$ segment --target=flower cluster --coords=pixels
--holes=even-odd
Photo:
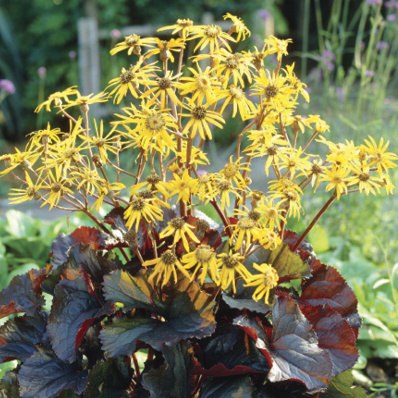
[[[126,228],[131,237],[129,246],[143,266],[152,270],[150,280],[161,286],[178,281],[178,273],[203,284],[212,282],[220,290],[236,292],[236,281],[241,280],[249,287],[256,286],[253,299],[269,301],[269,293],[278,283],[278,274],[272,264],[256,264],[250,272],[243,262],[259,249],[274,250],[280,247],[289,218],[299,218],[303,214],[302,197],[309,184],[316,191],[324,183],[326,191],[332,191],[332,196],[319,215],[336,199],[354,192],[377,194],[384,188],[389,195],[394,189],[388,171],[395,166],[396,155],[388,151],[389,142],[376,142],[371,136],[358,146],[351,141],[335,143],[324,138],[330,127],[317,115],[302,116],[296,113],[299,99],[310,101],[306,85],[297,78],[293,65],[281,65],[290,40],[280,40],[272,36],[266,39],[261,50],[237,52],[233,50],[234,43],[246,39],[251,33],[240,18],[227,14],[232,23],[228,34],[216,25],[196,26],[189,19],[177,20],[176,24],[162,28],[179,36],[168,41],[150,37],[128,36],[111,50],[112,55],[125,50],[132,58],[132,64],[122,69],[120,75],[111,80],[105,92],[83,97],[75,86],[55,93],[37,107],[36,111],[56,109],[71,121],[69,133],[51,127],[33,132],[24,151],[1,156],[4,166],[0,175],[11,173],[23,186],[9,194],[13,203],[35,200],[43,206],[87,213],[106,233],[111,233],[92,211],[98,211],[106,204],[122,210]],[[213,139],[212,127],[223,128],[227,116],[240,118],[247,124],[239,136],[236,153],[221,171],[199,174],[196,168],[210,163],[203,150],[205,142]],[[94,120],[94,130],[89,125],[89,105],[111,100],[118,105],[125,98],[136,100],[127,107],[123,107],[109,127]],[[222,248],[217,251],[209,237],[210,226],[200,215],[198,208],[209,203],[215,208],[223,225],[220,232],[224,241]],[[251,160],[262,157],[265,176],[272,176],[264,192],[251,189]],[[120,153],[126,150],[135,151],[138,155],[136,170],[124,170],[119,163]],[[328,153],[324,159],[308,151],[310,144],[315,140],[328,147]],[[189,43],[194,40],[193,67],[184,68],[184,58]],[[274,53],[279,61],[276,70],[264,70],[264,58]],[[147,244],[145,254],[137,241],[137,234],[146,230]],[[79,107],[82,115],[75,119],[66,111],[73,107]],[[164,213],[175,205],[176,217],[167,220]],[[310,136],[305,145],[297,146],[301,134]],[[116,169],[117,179],[113,182],[108,175],[110,168]],[[240,148],[243,136],[247,137],[249,144],[246,148]],[[120,181],[121,173],[126,176],[127,186]],[[313,223],[295,246],[300,245]]]

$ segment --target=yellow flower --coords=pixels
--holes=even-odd
[[[209,25],[207,26],[197,26],[192,29],[193,35],[187,40],[193,40],[199,38],[201,39],[194,49],[193,51],[196,52],[198,48],[201,52],[209,43],[210,49],[210,54],[213,54],[215,49],[220,50],[220,44],[223,44],[230,51],[232,51],[228,43],[228,39],[230,41],[237,42],[230,35],[222,31],[221,27],[217,25]]]
[[[286,219],[280,213],[286,210],[280,208],[281,203],[279,202],[274,204],[272,200],[267,200],[269,199],[263,198],[265,199],[259,203],[257,210],[260,214],[260,222],[263,222],[265,227],[269,227],[272,230],[274,230],[276,225],[278,230],[281,230],[280,223],[281,219],[286,225]]]
[[[82,108],[86,108],[84,109],[88,110],[88,105],[91,104],[95,103],[106,102],[108,101],[108,97],[107,93],[103,92],[100,93],[95,95],[91,94],[87,96],[83,96],[82,97],[80,93],[77,94],[77,98],[73,101],[69,101],[67,105],[63,107],[65,108],[63,109],[67,109],[73,106],[81,105],[79,106]]]
[[[376,193],[374,187],[380,193],[379,186],[383,183],[383,179],[378,177],[372,176],[369,173],[369,168],[367,164],[367,167],[357,168],[353,168],[354,175],[347,178],[346,181],[348,182],[347,186],[350,187],[354,185],[359,185],[359,191],[365,190],[367,196],[371,192],[374,196]]]
[[[267,44],[264,44],[263,48],[260,52],[255,45],[254,47],[256,52],[251,52],[250,50],[246,52],[243,52],[246,56],[249,60],[250,59],[253,64],[257,70],[263,69],[264,63],[263,61],[265,58],[269,53],[269,51],[265,48],[267,48]]]
[[[260,274],[253,275],[248,278],[247,282],[246,287],[252,287],[257,286],[257,288],[253,294],[253,298],[256,302],[264,297],[265,304],[269,304],[269,293],[271,289],[277,286],[279,278],[277,271],[269,264],[263,264],[259,265],[253,262],[253,266]]]
[[[279,234],[269,228],[262,228],[258,236],[258,240],[261,246],[263,246],[265,250],[266,249],[275,250],[282,242],[279,236]]]
[[[77,187],[78,190],[84,187],[88,194],[92,195],[95,193],[95,189],[100,190],[101,188],[100,183],[104,182],[105,180],[99,177],[98,173],[96,169],[92,170],[89,163],[88,168],[83,167],[76,171],[71,171],[71,175],[80,180],[80,182]]]
[[[347,186],[346,184],[347,180],[347,176],[350,172],[350,170],[343,167],[337,168],[334,164],[331,169],[325,168],[324,173],[320,178],[321,181],[328,181],[329,183],[326,188],[326,192],[336,188],[337,199],[339,200],[342,192],[347,193]]]
[[[60,168],[55,167],[55,177],[51,170],[47,170],[52,181],[50,187],[50,192],[43,197],[49,196],[47,200],[45,200],[41,207],[45,206],[46,204],[50,204],[49,210],[51,210],[55,204],[56,207],[60,200],[66,193],[73,194],[72,190],[66,187],[66,185],[71,180],[68,180],[62,176]]]
[[[287,152],[283,154],[281,154],[281,158],[278,165],[282,171],[285,167],[287,169],[286,174],[288,171],[293,179],[297,170],[302,171],[306,176],[306,172],[311,169],[311,164],[308,160],[309,158],[308,156],[302,157],[301,156],[305,152],[301,151],[301,146],[299,149],[289,148]]]
[[[173,76],[172,77],[173,71],[167,71],[164,77],[158,78],[157,77],[156,81],[150,80],[146,81],[145,85],[153,86],[154,84],[155,87],[148,90],[141,95],[141,98],[147,98],[149,105],[155,102],[160,95],[160,104],[161,108],[167,108],[167,97],[169,97],[172,102],[177,105],[183,105],[181,101],[178,98],[175,93],[175,88],[179,87],[180,83],[172,81],[180,76],[180,74]]]
[[[141,47],[152,47],[152,44],[156,44],[156,38],[145,38],[141,39],[138,35],[133,34],[125,37],[125,41],[117,44],[110,52],[111,55],[115,55],[117,53],[126,49],[128,49],[128,56],[133,52],[138,56],[141,52]]]
[[[180,37],[184,40],[186,40],[187,36],[189,35],[193,28],[193,23],[194,22],[189,19],[178,19],[176,23],[176,24],[173,25],[160,28],[158,31],[162,31],[172,29],[174,29],[172,33],[171,34],[173,35],[179,32]]]
[[[230,158],[230,163],[226,164],[224,168],[220,171],[220,175],[226,180],[230,182],[234,181],[236,185],[240,188],[245,184],[245,182],[240,172],[242,170],[250,172],[250,168],[248,167],[246,163],[242,163],[239,161],[243,158],[241,157],[235,162],[232,161],[233,157],[232,155]]]
[[[199,176],[196,180],[196,184],[193,190],[193,194],[198,197],[200,201],[204,201],[205,200],[207,196],[214,196],[214,187],[216,184],[216,177],[214,174],[210,173],[206,173],[206,174]]]
[[[368,145],[364,145],[360,146],[370,155],[370,163],[366,164],[370,166],[376,163],[380,176],[382,176],[384,171],[388,174],[388,169],[398,166],[390,160],[398,159],[397,155],[391,152],[385,152],[389,145],[389,140],[384,146],[384,141],[382,137],[378,146],[373,138],[369,135],[370,142],[365,139],[365,143]]]
[[[211,194],[209,191],[209,195],[206,204],[217,196],[219,196],[221,200],[221,206],[224,211],[226,207],[230,207],[230,198],[229,194],[234,193],[238,198],[242,198],[241,197],[237,192],[235,188],[232,184],[232,183],[225,179],[220,179],[215,186]]]
[[[218,282],[219,274],[218,268],[217,266],[216,255],[213,248],[207,245],[200,245],[193,252],[185,254],[182,258],[182,263],[184,263],[184,269],[190,269],[196,267],[191,277],[192,282],[200,269],[202,269],[200,276],[200,283],[202,286],[208,273],[210,277],[216,284]]]
[[[98,196],[97,200],[94,203],[91,208],[91,210],[95,207],[98,213],[103,206],[103,201],[105,196],[109,197],[111,200],[115,195],[119,195],[121,190],[126,187],[125,186],[124,184],[115,182],[111,183],[107,181],[100,181],[99,183]]]
[[[319,186],[320,182],[320,178],[319,178],[324,171],[324,167],[323,163],[321,159],[317,159],[319,160],[313,160],[312,164],[309,170],[305,172],[303,172],[297,175],[297,178],[301,176],[310,177],[311,177],[311,185],[313,188],[315,184],[315,187],[314,192],[316,191]]]
[[[188,203],[190,198],[190,194],[196,185],[196,180],[190,177],[187,170],[186,169],[181,177],[175,174],[174,175],[174,180],[170,181],[169,184],[171,193],[167,196],[171,197],[178,193],[177,202],[183,201],[184,203]]]
[[[160,233],[159,237],[162,239],[171,235],[174,235],[173,246],[176,245],[182,238],[184,248],[186,252],[189,252],[190,250],[189,244],[186,235],[190,237],[193,242],[200,243],[200,242],[195,235],[190,229],[195,229],[195,227],[185,222],[184,218],[173,218],[168,224],[166,228]]]
[[[218,280],[218,285],[221,285],[223,290],[226,290],[232,283],[232,290],[235,294],[236,290],[235,280],[238,273],[246,282],[251,276],[251,274],[241,262],[244,258],[244,256],[240,256],[239,253],[232,254],[232,250],[228,254],[224,253],[218,254],[217,267],[221,268],[221,272],[219,282]]]
[[[19,151],[19,149],[15,148],[16,152],[12,155],[8,154],[0,156],[0,161],[3,160],[5,164],[6,169],[0,172],[0,177],[8,173],[20,165],[23,169],[28,169],[32,167],[40,156],[40,153],[36,152],[33,148],[33,144],[31,141],[26,147],[24,152]]]
[[[246,35],[251,36],[251,34],[249,30],[245,25],[242,19],[232,15],[228,12],[227,14],[223,16],[224,20],[229,19],[231,19],[233,23],[230,28],[230,32],[233,33],[235,32],[238,33],[237,39],[238,43],[242,37],[244,41],[246,39]]]
[[[140,189],[146,186],[146,188],[144,189],[155,191],[155,190],[160,192],[164,195],[166,196],[168,195],[169,183],[161,181],[160,177],[156,174],[151,174],[146,177],[146,181],[135,185],[131,186],[130,191],[130,196],[132,196],[136,194]]]
[[[190,165],[192,165],[195,170],[197,169],[198,165],[203,165],[210,164],[210,163],[205,153],[202,152],[201,149],[192,146],[191,152],[191,156]],[[182,152],[176,152],[177,156],[181,158],[181,162],[185,164],[186,163],[187,155],[187,145],[185,140],[183,144]]]
[[[300,218],[300,211],[302,208],[300,202],[301,201],[299,193],[292,187],[288,187],[276,192],[271,193],[270,197],[273,199],[280,199],[281,206],[285,202],[284,206],[288,212],[288,216],[298,217],[298,221]]]
[[[288,55],[287,48],[288,44],[292,42],[292,40],[291,39],[283,40],[278,39],[274,36],[270,35],[268,38],[263,41],[267,44],[268,44],[269,48],[269,54],[277,53],[277,57],[278,61],[281,59],[282,55]]]
[[[16,204],[21,203],[26,201],[30,201],[33,199],[40,200],[41,196],[38,189],[41,189],[42,182],[39,182],[40,179],[37,180],[36,184],[33,184],[32,180],[27,172],[25,172],[25,177],[28,187],[24,189],[17,189],[13,188],[10,190],[15,192],[9,194],[10,196],[9,200],[11,204]]]
[[[157,207],[152,204],[153,200],[149,199],[146,200],[141,198],[132,198],[129,206],[126,210],[124,214],[124,219],[127,219],[126,227],[130,230],[135,222],[135,231],[138,232],[138,227],[141,219],[144,218],[148,223],[156,219],[162,222],[163,218],[163,212]]]
[[[116,93],[113,103],[119,104],[125,95],[126,97],[128,90],[136,98],[138,98],[137,90],[140,84],[143,85],[150,79],[150,74],[160,69],[153,64],[142,66],[141,60],[135,66],[131,66],[128,70],[122,68],[120,76],[111,80],[107,88],[117,85],[108,95],[111,96]]]
[[[166,250],[159,258],[143,262],[144,267],[155,265],[154,269],[148,280],[150,284],[153,280],[155,284],[159,284],[162,279],[162,287],[166,285],[170,280],[172,273],[176,283],[178,281],[177,276],[176,267],[185,277],[190,278],[189,274],[183,267],[179,261],[177,257],[171,250]]]
[[[230,239],[231,245],[233,241],[236,237],[235,247],[235,251],[238,251],[242,246],[244,240],[245,242],[244,248],[245,246],[246,250],[251,243],[256,241],[258,237],[260,230],[258,226],[257,222],[252,219],[248,218],[241,218],[238,222],[234,227],[235,229]]]
[[[290,88],[295,91],[295,99],[297,99],[298,95],[299,94],[300,94],[304,97],[307,102],[309,102],[309,95],[305,88],[307,87],[307,85],[300,81],[297,77],[293,71],[294,69],[295,64],[294,63],[291,65],[287,65],[286,68],[285,72],[287,80],[290,84]]]
[[[214,125],[222,129],[224,127],[219,123],[226,123],[222,117],[219,113],[205,109],[209,106],[209,104],[205,105],[194,106],[190,108],[191,112],[191,115],[183,114],[181,116],[188,116],[191,118],[184,127],[183,134],[186,134],[191,128],[191,134],[192,140],[196,135],[197,131],[199,131],[200,135],[203,139],[206,139],[206,135],[210,139],[212,139],[212,134],[209,125],[209,123]]]
[[[311,115],[310,113],[309,118],[311,119],[311,123],[315,123],[314,127],[315,131],[319,133],[323,133],[327,131],[330,131],[330,127],[324,120],[320,119],[320,116],[318,115]]]
[[[35,131],[30,134],[28,134],[34,136],[30,139],[33,141],[35,145],[39,146],[41,141],[43,145],[51,144],[53,140],[54,141],[59,142],[60,140],[58,134],[62,134],[59,128],[51,129],[50,124],[49,122],[47,125],[47,129],[43,130]]]
[[[202,105],[203,100],[206,95],[207,102],[213,102],[216,97],[213,90],[221,85],[217,78],[212,75],[213,70],[208,66],[203,72],[201,69],[199,63],[196,64],[198,71],[192,68],[187,68],[193,75],[193,77],[181,77],[180,81],[185,82],[178,87],[182,95],[184,96],[189,93],[193,93],[192,98],[188,101],[191,106],[197,99],[197,105]]]
[[[151,49],[144,54],[144,60],[156,54],[160,54],[160,57],[162,61],[168,60],[170,58],[171,62],[174,62],[174,58],[172,52],[173,51],[180,52],[185,46],[184,40],[180,38],[176,39],[172,39],[169,41],[161,40],[155,37],[157,47]]]
[[[49,96],[47,100],[40,104],[35,110],[36,113],[40,112],[41,109],[45,106],[46,106],[46,111],[50,112],[51,110],[51,103],[54,102],[55,107],[59,107],[62,103],[61,99],[64,99],[64,101],[69,102],[68,96],[72,95],[76,95],[80,93],[74,88],[78,86],[73,86],[61,92],[57,92]]]
[[[395,187],[391,181],[390,175],[386,174],[382,176],[382,181],[381,186],[386,188],[386,192],[388,196],[390,193],[393,194],[393,191]]]
[[[219,90],[214,101],[218,101],[225,98],[224,104],[222,106],[219,111],[222,114],[225,109],[227,105],[231,103],[233,106],[233,112],[232,117],[235,117],[238,109],[242,120],[250,119],[250,112],[255,112],[256,109],[252,102],[246,98],[245,94],[241,88],[234,85],[230,85],[227,90]]]

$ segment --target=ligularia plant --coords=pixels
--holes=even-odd
[[[370,194],[394,191],[388,174],[398,156],[388,151],[388,143],[370,138],[358,146],[353,142],[335,143],[326,139],[330,127],[318,115],[300,116],[294,112],[299,100],[310,101],[306,85],[295,76],[294,65],[282,65],[289,41],[269,36],[260,51],[233,52],[234,43],[251,35],[241,19],[227,14],[232,23],[228,34],[217,25],[196,26],[188,18],[163,28],[178,36],[168,41],[131,35],[113,49],[111,55],[127,50],[132,65],[122,69],[120,76],[111,80],[106,92],[83,97],[74,86],[50,96],[36,111],[55,109],[70,121],[70,132],[50,127],[32,133],[25,151],[0,157],[5,166],[0,175],[12,174],[22,185],[9,194],[12,204],[35,200],[40,206],[87,214],[99,228],[81,227],[68,236],[60,235],[53,243],[47,268],[16,276],[0,294],[0,318],[10,317],[0,328],[0,362],[15,361],[15,369],[7,372],[0,382],[2,396],[28,398],[93,397],[318,397],[364,396],[362,388],[352,389],[351,369],[357,361],[356,337],[361,324],[355,295],[336,269],[319,261],[304,238],[332,203],[356,192]],[[210,164],[203,147],[224,125],[226,116],[243,119],[245,126],[238,139],[236,152],[221,171],[209,173],[197,169]],[[332,195],[301,236],[287,229],[289,220],[303,215],[302,198],[305,192],[325,188]],[[116,113],[110,126],[89,118],[90,104],[112,100],[117,105],[125,98],[134,102]],[[252,179],[251,161],[261,157],[264,178],[263,191],[251,189]],[[133,169],[125,170],[119,161],[122,150],[137,158]],[[313,139],[328,147],[326,158],[309,152]],[[276,53],[278,66],[272,71],[264,69],[264,58]],[[200,209],[214,207],[218,219],[212,220]],[[101,220],[97,214],[105,204],[114,208]],[[51,310],[45,310],[44,292],[52,299]],[[302,133],[310,138],[303,147],[296,144]],[[68,111],[74,107],[83,115],[74,119]],[[187,57],[187,47],[193,48],[193,57]]]

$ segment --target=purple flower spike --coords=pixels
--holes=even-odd
[[[38,74],[40,78],[44,78],[46,75],[46,68],[44,67],[39,67],[37,71]]]

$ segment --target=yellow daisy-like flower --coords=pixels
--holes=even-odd
[[[257,288],[253,294],[253,298],[256,302],[264,297],[265,304],[269,304],[269,294],[271,289],[277,286],[279,278],[277,271],[269,264],[263,264],[259,265],[253,262],[253,267],[261,273],[248,277],[246,287],[252,287],[257,286]]]
[[[95,95],[91,94],[87,96],[83,96],[82,97],[80,93],[77,94],[77,98],[73,101],[69,101],[67,105],[63,107],[65,108],[63,109],[67,109],[73,106],[77,106],[78,105],[86,110],[88,110],[88,106],[89,104],[106,102],[108,101],[108,94],[104,92]]]
[[[193,252],[185,254],[182,258],[182,263],[184,263],[184,269],[190,269],[196,267],[191,277],[191,281],[193,281],[197,273],[201,269],[200,279],[199,280],[202,286],[208,273],[210,277],[216,284],[218,282],[219,272],[217,267],[216,254],[213,248],[207,245],[200,245]]]
[[[246,281],[251,277],[251,274],[241,262],[244,258],[244,256],[240,256],[239,253],[232,254],[232,251],[229,251],[229,254],[225,253],[218,254],[217,264],[217,268],[221,268],[220,278],[217,285],[221,285],[223,290],[225,290],[232,285],[232,290],[235,294],[236,292],[235,280],[238,274]]]
[[[287,169],[286,174],[288,171],[293,179],[298,169],[306,175],[307,171],[311,169],[311,164],[308,156],[301,157],[304,153],[300,147],[299,149],[289,148],[287,152],[283,154],[281,154],[281,158],[279,162],[280,170]]]
[[[298,217],[298,221],[300,218],[300,210],[302,209],[301,204],[301,199],[298,191],[291,187],[288,187],[276,192],[271,193],[270,197],[273,199],[280,199],[281,206],[285,202],[284,208],[289,209],[288,216]]]
[[[366,145],[361,146],[370,156],[370,162],[366,165],[370,166],[376,163],[380,176],[382,176],[384,170],[387,174],[389,169],[397,166],[392,160],[398,159],[397,155],[391,152],[385,152],[389,145],[389,140],[384,146],[384,141],[382,137],[378,146],[373,138],[369,135],[369,141],[365,139]]]
[[[258,236],[258,240],[261,246],[265,249],[275,250],[282,242],[281,237],[280,239],[279,234],[269,228],[262,228]]]
[[[200,165],[206,165],[210,164],[210,162],[207,157],[206,154],[201,151],[202,150],[195,147],[192,147],[191,152],[191,156],[190,165],[196,170],[199,164]],[[180,158],[182,163],[184,164],[186,163],[187,155],[187,145],[185,140],[183,144],[182,152],[176,152],[177,156]]]
[[[160,69],[152,64],[143,66],[141,61],[134,66],[132,66],[127,70],[122,68],[120,76],[109,81],[109,85],[106,89],[116,85],[116,87],[108,94],[111,96],[116,93],[113,103],[119,104],[123,98],[127,95],[128,91],[136,98],[138,98],[137,90],[140,84],[143,85],[150,79],[150,74]]]
[[[162,61],[170,59],[174,63],[174,57],[171,51],[180,52],[184,47],[185,49],[185,44],[184,40],[180,38],[176,39],[172,39],[168,41],[155,38],[157,47],[151,49],[144,54],[144,60],[156,54],[159,54]]]
[[[328,181],[329,183],[326,188],[326,192],[336,188],[337,199],[339,200],[341,195],[343,192],[347,193],[347,187],[346,183],[347,181],[347,177],[350,172],[350,170],[343,167],[337,168],[334,164],[331,170],[325,168],[324,173],[320,178],[321,181]]]
[[[222,129],[224,127],[220,124],[226,122],[219,113],[205,109],[210,105],[208,104],[204,106],[202,105],[190,107],[191,113],[190,115],[182,114],[182,116],[187,116],[191,118],[184,127],[183,134],[186,134],[191,128],[191,137],[194,138],[196,134],[198,130],[200,135],[203,139],[206,139],[206,135],[210,139],[212,139],[212,134],[210,129],[209,124],[212,124]]]
[[[251,243],[257,240],[260,230],[257,222],[250,218],[241,218],[236,225],[234,225],[235,229],[230,239],[231,244],[236,237],[235,247],[235,251],[237,251],[242,247],[244,240],[245,242],[244,248],[245,246],[246,250]]]
[[[269,53],[268,49],[267,51],[267,46],[268,45],[264,44],[263,48],[260,52],[255,45],[254,45],[255,50],[254,52],[250,52],[250,50],[246,52],[243,52],[246,56],[249,60],[250,59],[253,64],[257,70],[258,70],[262,69],[264,65],[264,60],[265,58]]]
[[[43,197],[49,196],[48,197],[41,206],[42,207],[48,204],[50,205],[49,210],[52,210],[53,206],[57,206],[60,200],[66,193],[73,194],[72,190],[66,187],[70,180],[68,180],[62,176],[60,168],[55,167],[55,177],[51,170],[48,170],[48,173],[52,181],[50,187],[50,192]]]
[[[238,198],[242,198],[241,197],[236,190],[236,189],[230,181],[224,179],[220,179],[217,183],[214,188],[212,194],[209,193],[208,200],[207,198],[206,204],[217,196],[219,196],[221,200],[221,206],[224,211],[227,207],[230,207],[230,198],[229,194],[231,193],[235,194]]]
[[[76,95],[80,93],[74,88],[78,86],[73,86],[61,92],[57,92],[49,96],[48,99],[36,107],[35,111],[36,113],[40,112],[40,111],[44,106],[46,107],[46,111],[50,112],[51,110],[51,103],[54,102],[55,107],[59,107],[62,103],[62,99],[67,102],[69,102],[68,96],[72,95]]]
[[[250,112],[255,112],[256,110],[255,106],[251,101],[247,99],[244,92],[241,88],[234,85],[230,85],[227,90],[219,90],[214,101],[218,101],[225,98],[224,104],[222,106],[219,111],[222,114],[228,104],[233,104],[233,112],[232,117],[235,117],[238,110],[243,121],[250,117]]]
[[[242,156],[235,162],[232,161],[233,157],[233,156],[230,157],[230,162],[225,165],[224,169],[221,170],[220,173],[221,176],[226,180],[230,182],[234,181],[236,185],[240,188],[244,186],[245,182],[242,176],[240,170],[249,172],[251,171],[249,167],[248,167],[246,163],[241,163]]]
[[[188,170],[185,170],[181,177],[175,174],[174,175],[174,180],[169,182],[170,191],[169,197],[171,197],[178,193],[177,202],[183,201],[184,203],[188,203],[190,196],[191,192],[192,192],[196,185],[196,180],[189,176]]]
[[[98,213],[103,206],[104,197],[106,196],[111,199],[116,195],[119,195],[121,190],[125,188],[125,185],[121,183],[113,182],[111,183],[107,181],[100,181],[99,184],[98,194],[98,198],[94,203],[91,208],[91,211],[94,207]]]
[[[30,135],[32,135],[31,139],[34,143],[34,144],[38,146],[40,145],[40,140],[43,145],[51,144],[53,142],[51,141],[59,142],[60,140],[59,136],[57,135],[61,134],[61,132],[59,128],[51,129],[50,124],[49,122],[47,125],[47,129],[43,130],[36,131],[29,134]]]
[[[152,204],[153,200],[149,199],[143,199],[138,197],[131,200],[129,206],[126,210],[124,214],[124,219],[127,219],[126,226],[130,231],[135,222],[135,229],[137,233],[138,227],[141,219],[144,218],[148,223],[155,220],[163,221],[163,211],[156,206]]]
[[[81,168],[77,171],[71,171],[71,175],[80,180],[80,182],[77,187],[78,190],[84,187],[88,194],[93,195],[96,189],[99,191],[101,188],[100,184],[106,181],[99,177],[98,173],[96,169],[92,170],[89,163],[88,168]]]
[[[207,196],[215,197],[214,190],[214,188],[217,183],[215,174],[210,173],[206,173],[206,174],[199,176],[196,180],[196,184],[193,190],[193,194],[197,197],[198,197],[200,201],[202,201],[206,200]]]
[[[41,198],[41,194],[38,192],[41,188],[42,182],[37,181],[34,185],[27,171],[25,174],[25,179],[27,183],[28,187],[24,189],[18,189],[12,188],[11,191],[15,191],[9,194],[9,199],[11,204],[16,204],[21,203],[26,201],[30,201],[33,199],[39,200]]]
[[[283,40],[278,39],[274,36],[270,35],[268,38],[263,41],[267,44],[268,44],[269,48],[269,54],[277,53],[277,57],[278,61],[281,59],[282,55],[288,55],[287,48],[288,44],[292,42],[292,40],[291,39]]]
[[[225,13],[227,14],[223,16],[224,20],[229,19],[231,19],[233,23],[230,28],[230,32],[233,33],[235,32],[239,34],[238,35],[236,39],[238,43],[241,39],[244,40],[246,39],[246,35],[251,36],[251,33],[244,23],[242,19],[232,15],[229,13]]]
[[[215,49],[220,51],[220,44],[222,44],[230,51],[232,51],[228,43],[228,40],[236,43],[236,40],[226,33],[222,31],[221,27],[217,25],[210,25],[206,26],[197,26],[193,28],[193,35],[187,40],[194,40],[199,38],[200,40],[194,49],[194,52],[196,52],[198,48],[201,52],[208,44],[210,47],[210,54],[214,54]]]
[[[193,29],[193,21],[189,19],[178,19],[176,23],[176,24],[173,25],[160,28],[158,31],[161,31],[173,29],[172,35],[179,33],[180,37],[184,40],[186,40],[187,36],[190,34]]]
[[[130,196],[132,196],[136,194],[141,188],[146,187],[145,189],[155,191],[155,190],[161,192],[163,195],[168,196],[169,183],[161,181],[160,177],[156,174],[151,174],[146,177],[146,181],[135,185],[131,186],[130,191]]]
[[[176,283],[177,281],[177,274],[176,269],[178,269],[182,274],[188,278],[190,278],[189,274],[183,267],[175,254],[170,250],[166,250],[159,258],[143,262],[144,267],[155,265],[154,269],[148,280],[149,284],[153,281],[158,284],[162,281],[161,287],[166,285],[170,280],[172,273]]]
[[[179,88],[181,95],[185,95],[189,93],[194,93],[188,103],[191,105],[197,100],[197,105],[202,105],[205,96],[208,102],[212,102],[217,98],[213,90],[222,84],[218,81],[218,78],[212,75],[213,70],[208,66],[203,72],[200,67],[199,63],[196,64],[198,71],[192,68],[187,68],[193,75],[193,77],[181,77],[180,80],[182,82],[187,82],[181,84]]]
[[[279,231],[281,229],[280,224],[281,219],[286,225],[286,219],[280,213],[284,211],[285,209],[280,208],[281,203],[279,202],[274,204],[272,200],[264,198],[258,206],[257,210],[260,214],[260,222],[264,223],[264,227],[268,227],[272,230],[274,230],[276,225]]]
[[[4,175],[15,169],[16,167],[21,166],[25,169],[29,169],[36,162],[40,155],[33,147],[33,143],[31,141],[26,147],[24,152],[19,151],[19,149],[15,147],[16,153],[12,154],[8,154],[0,156],[0,161],[3,160],[5,165],[6,169],[0,172],[0,176]]]
[[[200,242],[192,231],[195,227],[185,222],[184,218],[175,218],[170,221],[165,229],[159,234],[160,240],[171,235],[174,235],[173,246],[177,244],[181,240],[183,241],[183,245],[186,252],[189,252],[190,250],[189,244],[186,235],[190,237],[194,242],[198,243]]]
[[[167,97],[169,97],[172,102],[177,105],[183,105],[181,101],[178,98],[175,93],[175,89],[181,84],[177,82],[172,81],[179,78],[180,74],[178,74],[173,77],[173,71],[167,71],[164,77],[158,78],[154,81],[152,80],[146,81],[146,85],[155,86],[155,87],[148,90],[141,95],[141,98],[147,98],[149,105],[155,102],[160,95],[160,104],[161,108],[167,108]]]
[[[301,173],[297,175],[297,178],[301,176],[310,177],[311,177],[311,186],[313,187],[315,186],[314,192],[316,191],[319,186],[320,182],[321,182],[319,177],[321,176],[324,171],[324,167],[325,168],[321,159],[319,159],[313,161],[311,167],[308,171]]]
[[[128,49],[128,55],[131,55],[132,52],[138,56],[141,52],[141,47],[153,47],[152,44],[156,44],[156,38],[142,38],[137,35],[133,34],[125,37],[125,41],[117,44],[110,52],[111,55],[114,55],[119,52]]]
[[[380,193],[379,187],[383,183],[383,179],[379,177],[371,176],[369,173],[369,167],[363,167],[361,168],[353,168],[354,175],[347,178],[346,181],[348,182],[347,186],[350,187],[355,185],[359,185],[358,186],[361,193],[364,189],[367,195],[371,192],[374,196],[376,193],[374,188]]]
[[[287,65],[286,68],[285,72],[286,76],[287,79],[290,84],[290,88],[295,92],[295,99],[297,99],[298,95],[301,94],[308,103],[310,99],[309,94],[306,90],[307,85],[300,81],[297,77],[293,71],[294,69],[295,64],[294,63],[291,65]]]

